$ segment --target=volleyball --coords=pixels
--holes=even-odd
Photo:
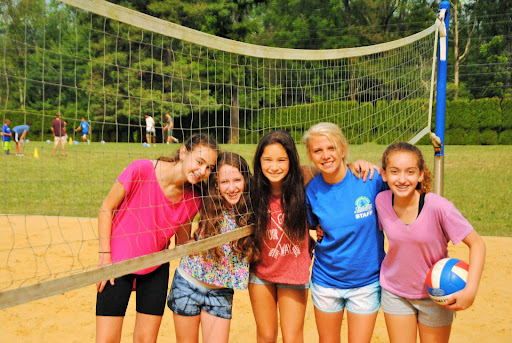
[[[433,264],[427,275],[426,281],[428,293],[432,300],[441,305],[445,305],[450,295],[464,288],[466,284],[468,269],[469,268],[468,264],[463,261],[453,258],[444,258]]]

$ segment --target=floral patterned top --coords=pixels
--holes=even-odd
[[[249,263],[244,255],[236,252],[232,250],[231,241],[222,245],[222,249],[224,256],[216,263],[208,250],[206,256],[202,253],[193,254],[182,258],[179,267],[188,274],[198,280],[216,286],[241,290],[247,289],[249,274]],[[238,229],[234,216],[234,212],[231,208],[228,212],[224,212],[224,219],[221,225],[221,233],[226,233]],[[199,239],[204,238],[200,236]]]

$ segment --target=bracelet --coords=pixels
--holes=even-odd
[[[102,251],[104,252],[100,251],[99,254],[109,254],[112,252],[108,251]]]

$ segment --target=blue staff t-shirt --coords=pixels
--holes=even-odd
[[[375,204],[376,196],[383,186],[383,181],[380,175],[374,176],[372,180],[364,182],[353,175],[349,169],[341,182],[334,184],[326,183],[320,173],[308,185],[306,190],[308,213],[308,219],[311,225],[320,224],[324,232],[323,240],[317,244],[312,272],[312,281],[322,287],[345,289],[363,287],[379,280],[380,268],[384,255],[384,239],[383,232],[379,230]]]
[[[89,128],[90,124],[87,122],[80,122],[80,125],[82,129],[82,133],[84,134],[88,134],[89,130]]]
[[[9,126],[5,124],[3,124],[2,129],[2,133],[9,134],[11,133],[11,130]],[[8,136],[2,135],[2,141],[9,141],[11,140],[11,136]]]

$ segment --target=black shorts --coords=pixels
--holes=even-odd
[[[136,311],[140,313],[161,316],[163,315],[166,302],[169,277],[169,263],[165,263],[152,272],[145,275],[129,274],[115,279],[114,287],[108,281],[103,291],[97,293],[96,316],[125,316],[126,311],[135,280],[136,280]]]

